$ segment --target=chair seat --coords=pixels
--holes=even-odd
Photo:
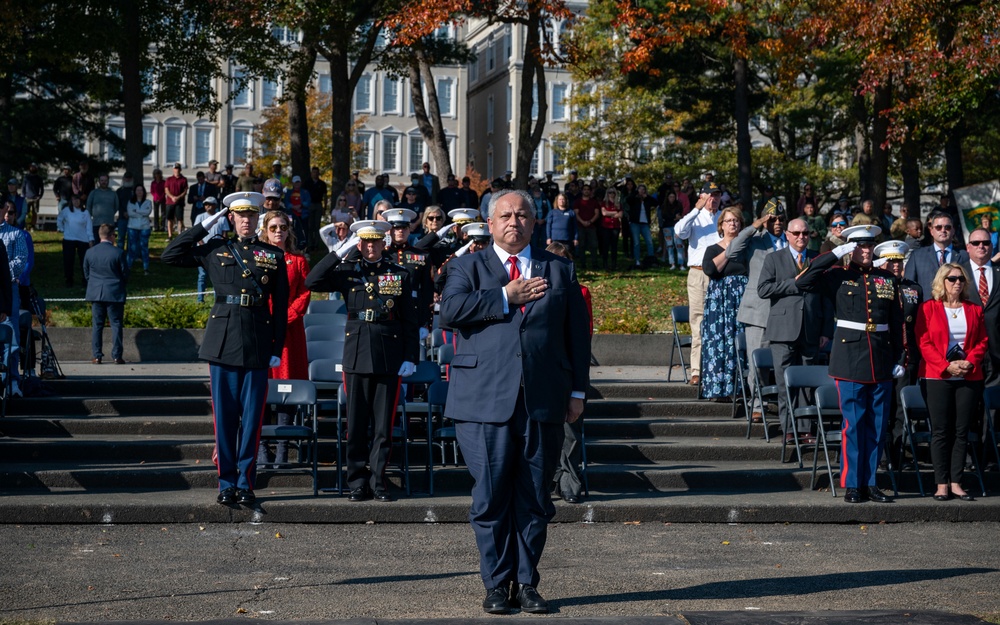
[[[296,438],[308,439],[314,435],[311,427],[290,425],[264,425],[261,429],[260,437],[264,439],[275,438],[283,439]]]

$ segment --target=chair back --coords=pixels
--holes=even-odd
[[[445,406],[448,392],[449,382],[441,380],[433,383],[429,388],[427,394],[427,401],[430,406],[439,406],[443,408]]]
[[[341,359],[324,358],[315,360],[309,362],[309,377],[312,382],[324,382],[328,383],[332,382],[341,383],[343,380],[343,375],[341,369]]]
[[[454,356],[454,347],[450,343],[441,346],[438,351],[438,364],[443,366],[450,364]]]
[[[347,313],[346,304],[343,300],[312,300],[309,304],[307,310],[307,314],[343,314]]]
[[[676,324],[681,323],[689,323],[689,306],[675,306],[671,308],[671,315],[673,324],[676,330]]]
[[[926,405],[923,394],[919,385],[910,385],[901,389],[900,394],[900,402],[905,412],[910,416],[913,412],[922,411],[926,411]]]
[[[324,341],[307,341],[307,359],[310,363],[315,360],[326,359],[334,359],[341,362],[343,356],[344,344],[344,340],[326,340]]]
[[[307,328],[317,325],[327,325],[342,328],[346,326],[347,319],[346,315],[329,313],[316,313],[312,314],[308,313],[302,317],[304,325]]]
[[[313,406],[316,402],[316,386],[309,380],[288,380],[268,379],[267,403],[272,405],[289,406]]]
[[[306,341],[321,341],[338,340],[343,341],[345,338],[345,329],[337,325],[315,325],[305,328]]]
[[[438,363],[431,361],[421,361],[416,364],[416,371],[411,375],[403,378],[403,382],[410,384],[421,384],[430,385],[441,379],[441,369]]]
[[[773,370],[773,358],[771,350],[768,348],[756,348],[751,355],[752,364],[757,371],[769,370]]]
[[[828,373],[828,367],[815,365],[796,365],[784,368],[785,385],[789,389],[814,389],[835,383]]]
[[[831,384],[820,386],[815,389],[815,402],[822,415],[826,416],[841,415],[841,410],[839,400],[839,392],[835,384]]]
[[[1000,386],[991,386],[984,389],[984,399],[985,411],[990,412],[1000,409]]]
[[[0,344],[11,343],[13,338],[13,331],[11,327],[7,325],[0,325]]]

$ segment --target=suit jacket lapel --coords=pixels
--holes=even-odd
[[[531,267],[529,275],[533,278],[540,277],[549,278],[548,274],[549,266],[547,262],[543,262],[533,256],[530,262]],[[526,317],[529,314],[533,308],[536,302],[541,300],[536,300],[526,303],[524,313]],[[545,297],[544,294],[542,299]]]
[[[484,262],[489,270],[498,280],[503,287],[510,281],[508,274],[492,246],[483,251],[484,255]]]

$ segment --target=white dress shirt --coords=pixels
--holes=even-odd
[[[692,209],[689,213],[681,218],[675,225],[675,235],[688,241],[688,267],[694,267],[703,265],[704,252],[707,248],[721,240],[718,230],[718,222],[720,211],[712,213],[705,209]]]
[[[981,275],[985,275],[988,287],[988,292],[992,294],[994,288],[992,270],[992,264],[990,260],[987,260],[981,267],[985,269],[985,273],[980,271],[980,266],[970,259],[970,265],[972,269],[972,279],[973,287],[978,293],[979,285],[979,280]],[[983,305],[985,306],[986,302],[984,300]]]

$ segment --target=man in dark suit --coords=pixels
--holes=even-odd
[[[932,244],[918,248],[910,254],[904,269],[904,278],[919,283],[925,301],[931,298],[931,283],[939,267],[944,263],[949,262],[968,265],[968,255],[953,245],[954,224],[950,215],[942,211],[935,211],[929,216],[930,232],[932,239]]]
[[[763,339],[770,344],[778,393],[779,414],[786,442],[794,444],[790,414],[795,407],[787,405],[784,377],[784,370],[790,366],[812,364],[819,350],[823,316],[823,304],[821,295],[802,292],[796,285],[796,278],[806,269],[816,253],[807,249],[809,234],[808,224],[802,218],[789,221],[786,233],[788,244],[786,248],[772,253],[764,257],[756,293],[761,299],[771,301]],[[799,435],[806,439],[809,435],[807,431]]]
[[[555,514],[549,491],[563,443],[563,423],[576,421],[582,413],[589,382],[590,347],[587,310],[571,262],[529,245],[534,225],[534,204],[527,192],[503,189],[494,193],[488,205],[489,224],[495,243],[482,251],[451,260],[441,302],[441,325],[454,328],[460,338],[451,366],[451,378],[445,414],[456,422],[456,435],[474,482],[470,519],[479,548],[481,575],[488,593],[482,607],[488,613],[507,613],[514,603],[527,612],[548,612],[548,604],[535,590],[539,579],[537,566],[545,544],[547,523]]]
[[[217,186],[208,182],[203,172],[197,172],[196,177],[196,183],[189,188],[188,193],[188,201],[191,205],[190,222],[193,224],[197,216],[204,212],[204,201],[209,197],[213,197],[218,198],[219,191]]]
[[[115,247],[115,224],[102,224],[98,227],[100,242],[88,250],[84,258],[83,267],[84,278],[87,282],[86,299],[92,305],[92,348],[93,364],[101,364],[103,357],[103,331],[106,320],[110,320],[113,338],[112,355],[115,364],[125,364],[123,357],[123,328],[124,306],[126,298],[126,285],[129,269],[124,250]]]
[[[990,234],[986,229],[978,228],[971,232],[966,248],[969,259],[964,264],[971,278],[970,300],[984,307],[984,321],[986,326],[988,341],[988,356],[985,360],[986,386],[996,385],[1000,380],[1000,267],[993,265],[991,258],[994,252],[992,248]]]

